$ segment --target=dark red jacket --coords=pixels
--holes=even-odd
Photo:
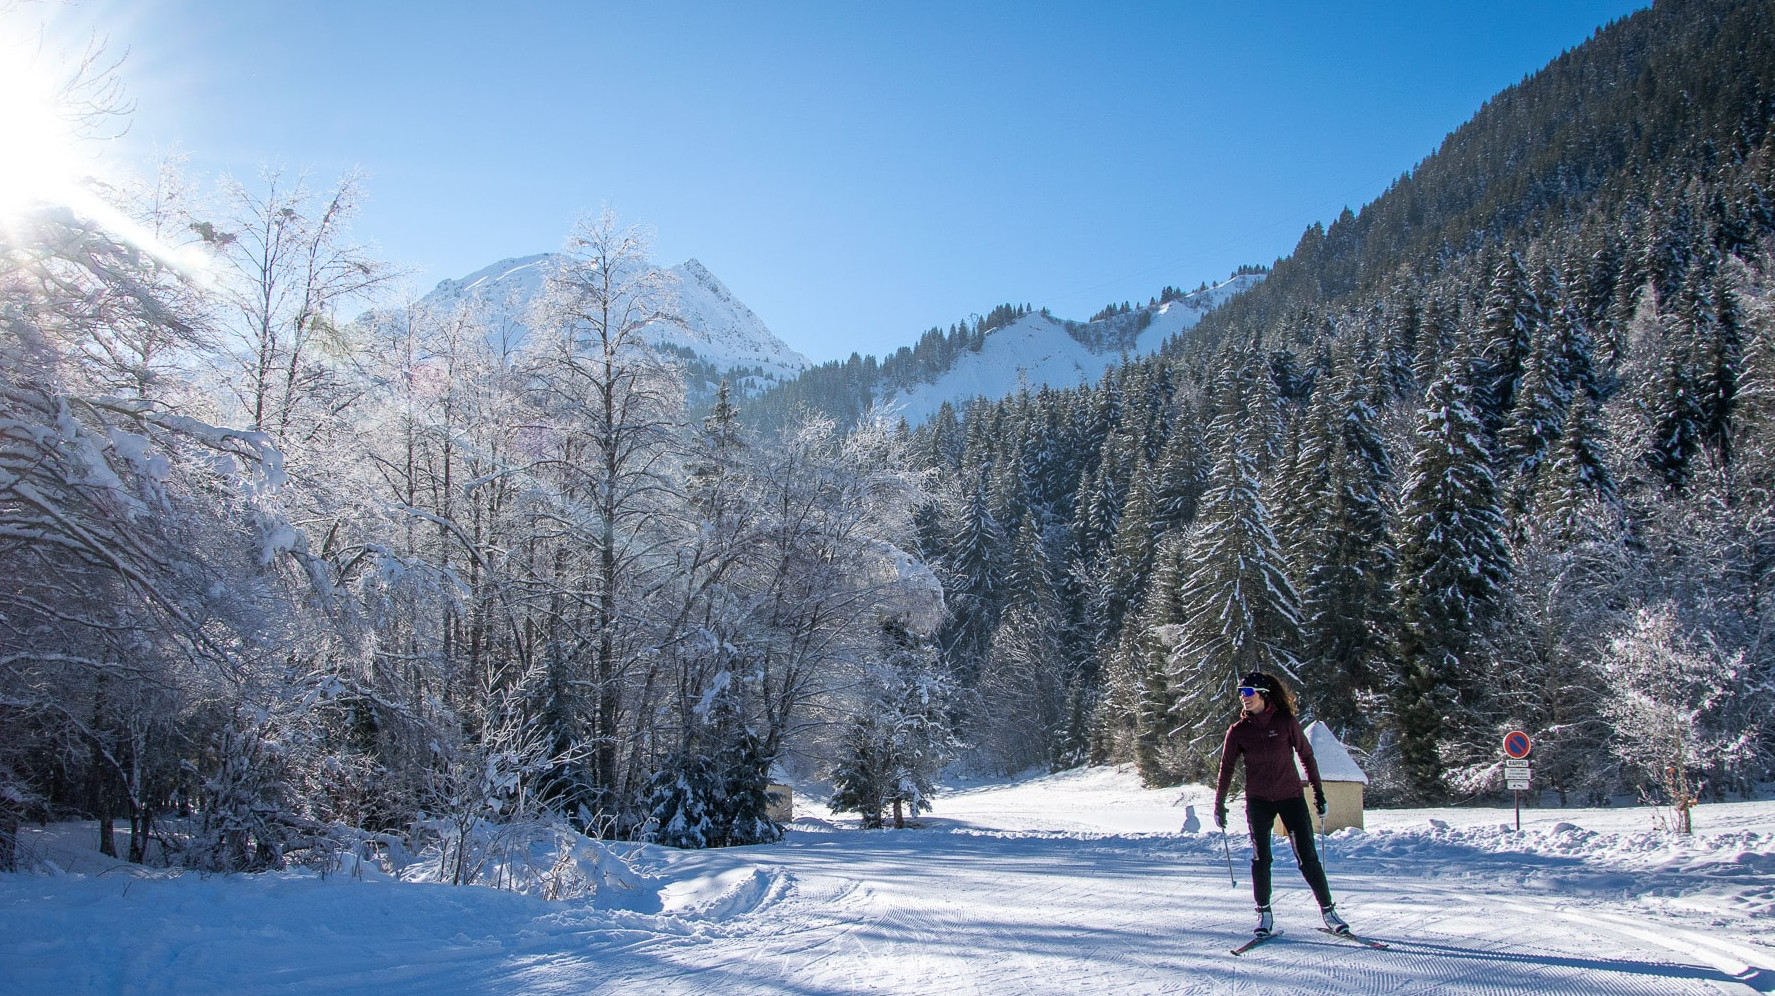
[[[1296,718],[1271,706],[1258,713],[1243,716],[1227,731],[1219,770],[1216,807],[1222,806],[1233,775],[1236,758],[1245,757],[1247,797],[1271,801],[1284,801],[1302,796],[1302,789],[1294,759],[1297,752],[1315,790],[1322,791],[1321,780],[1312,749]]]

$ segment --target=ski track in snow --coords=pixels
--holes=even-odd
[[[1317,933],[1318,911],[1279,843],[1275,872],[1277,920],[1287,934],[1239,958],[1228,954],[1252,923],[1246,842],[1232,841],[1236,888],[1230,885],[1219,832],[1179,833],[1188,805],[1205,814],[1211,799],[1202,788],[1143,791],[1129,772],[1098,769],[952,791],[918,830],[860,832],[844,821],[804,816],[783,845],[698,852],[639,849],[646,894],[557,903],[493,890],[335,875],[166,876],[92,859],[82,874],[0,876],[0,993],[657,993],[661,994],[1064,993],[1682,994],[1775,992],[1775,802],[1700,806],[1694,841],[1652,833],[1648,810],[1527,810],[1521,836],[1499,829],[1509,810],[1370,811],[1368,833],[1345,831],[1330,838],[1327,868],[1341,908],[1359,932],[1394,945],[1382,952]]]

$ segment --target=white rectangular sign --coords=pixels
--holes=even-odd
[[[1506,769],[1528,769],[1530,765],[1530,761],[1526,758],[1522,759],[1508,758],[1503,761]]]
[[[1528,789],[1530,786],[1529,779],[1525,777],[1520,779],[1512,777],[1508,779],[1506,787],[1511,790]]]

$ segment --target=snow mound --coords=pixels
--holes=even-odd
[[[446,824],[437,825],[443,831],[417,855],[410,857],[389,841],[375,854],[383,868],[402,881],[480,885],[551,900],[590,899],[605,908],[635,908],[638,901],[651,896],[648,880],[633,866],[634,846],[608,842],[584,836],[563,821],[550,819],[497,824],[478,821],[460,836]]]
[[[691,916],[706,919],[723,919],[755,911],[779,891],[783,885],[778,876],[774,876],[755,866],[744,866],[671,882],[659,891],[661,913],[670,915]]]

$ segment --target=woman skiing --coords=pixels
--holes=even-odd
[[[1227,730],[1219,770],[1214,814],[1217,825],[1224,830],[1228,818],[1225,799],[1238,757],[1244,756],[1246,774],[1246,814],[1253,844],[1252,883],[1259,921],[1254,933],[1261,937],[1269,935],[1274,927],[1271,906],[1271,833],[1278,815],[1291,838],[1299,869],[1319,902],[1325,926],[1335,933],[1349,934],[1349,927],[1337,913],[1313,840],[1314,832],[1294,761],[1297,753],[1313,788],[1316,812],[1323,818],[1327,806],[1314,754],[1296,718],[1294,697],[1276,677],[1255,671],[1240,680],[1241,717]]]

